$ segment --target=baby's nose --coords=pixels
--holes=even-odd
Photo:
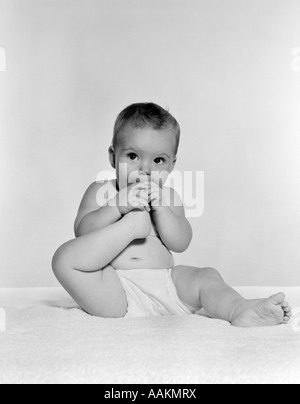
[[[151,164],[147,163],[149,162],[145,162],[141,165],[140,169],[140,173],[141,175],[145,175],[150,176],[151,174]]]

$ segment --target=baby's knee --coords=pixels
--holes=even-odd
[[[220,273],[217,269],[210,267],[207,267],[203,268],[199,268],[199,275],[201,278],[205,278],[207,280],[219,281],[223,281],[223,279]]]
[[[214,276],[220,276],[220,272],[216,269],[211,267],[206,267],[202,269],[207,275]]]
[[[174,268],[174,273],[181,272],[181,273],[185,273],[188,271],[190,271],[193,275],[201,277],[221,278],[220,272],[214,268],[208,267],[203,268],[190,266],[178,266]]]

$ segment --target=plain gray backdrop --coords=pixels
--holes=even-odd
[[[175,258],[177,264],[217,267],[232,286],[300,286],[300,64],[295,56],[300,45],[300,0],[0,0],[0,46],[6,53],[6,72],[0,72],[0,174],[1,178],[0,241],[0,287],[57,286],[51,271],[51,257],[60,244],[74,237],[73,225],[79,204],[84,192],[100,171],[110,169],[107,150],[111,142],[114,119],[124,107],[134,102],[152,101],[169,108],[181,124],[182,138],[177,170],[199,170],[205,172],[205,212],[202,217],[190,219],[195,233],[189,251]]]

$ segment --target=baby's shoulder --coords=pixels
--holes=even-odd
[[[97,191],[103,188],[117,189],[117,180],[115,179],[108,180],[103,180],[99,179],[92,183],[90,186],[91,191]]]
[[[116,184],[116,180],[109,180],[105,181],[96,181],[91,184],[88,188],[85,193],[82,201],[81,206],[92,206],[96,209],[100,207],[105,206],[108,200],[115,198],[117,191]]]
[[[106,206],[108,202],[115,198],[118,193],[117,186],[117,179],[112,179],[114,180],[97,181],[93,184],[92,185],[96,198],[98,206],[101,207]]]

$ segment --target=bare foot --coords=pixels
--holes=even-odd
[[[239,304],[233,316],[232,325],[238,327],[259,327],[274,326],[282,324],[287,324],[292,316],[292,311],[289,305],[285,300],[285,296],[283,293],[279,293],[267,299],[247,300]]]

